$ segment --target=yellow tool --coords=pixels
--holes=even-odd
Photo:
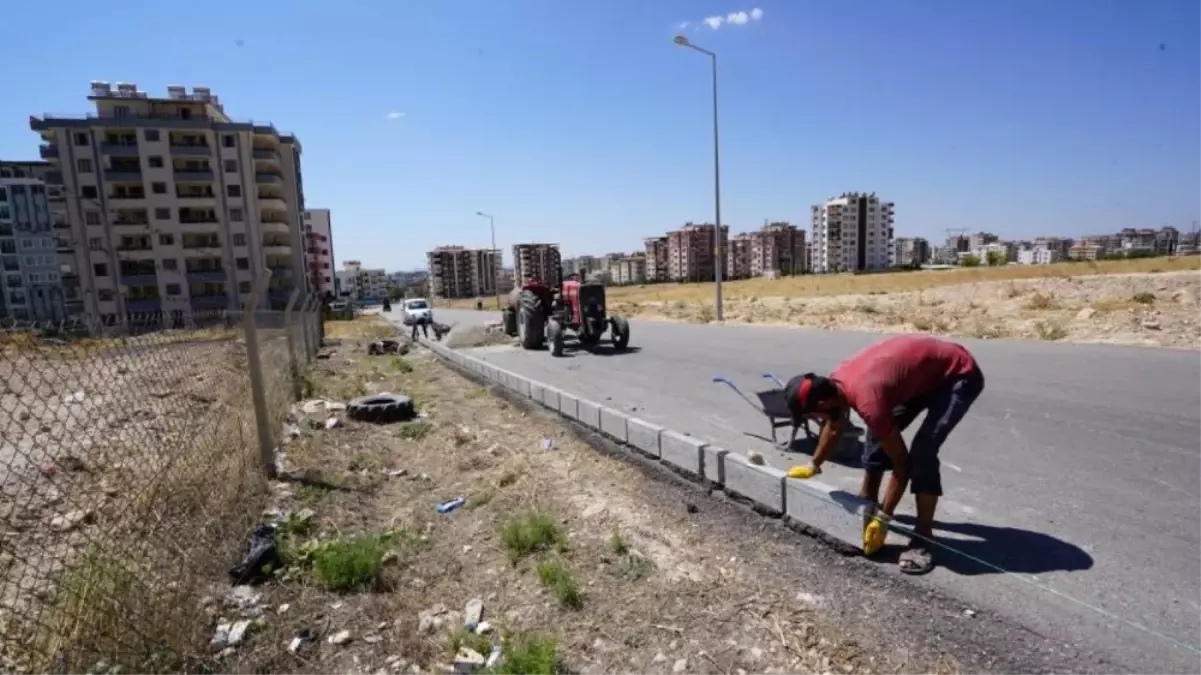
[[[870,556],[882,549],[884,545],[888,530],[887,524],[889,519],[885,514],[877,514],[869,521],[865,527],[863,537],[863,550],[865,555]]]
[[[809,465],[804,466],[795,466],[790,469],[787,474],[789,478],[806,479],[810,478],[818,473],[816,469]]]

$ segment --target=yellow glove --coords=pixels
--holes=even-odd
[[[807,479],[812,477],[817,474],[821,473],[820,469],[811,465],[804,466],[796,466],[791,468],[788,472],[787,477],[799,479]]]
[[[868,523],[865,527],[863,538],[863,550],[865,555],[870,556],[874,554],[883,548],[888,530],[887,524],[889,519],[885,514],[876,514]]]

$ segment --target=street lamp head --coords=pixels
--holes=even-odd
[[[681,35],[676,35],[673,39],[674,44],[681,46],[690,46],[689,40],[685,36]]]

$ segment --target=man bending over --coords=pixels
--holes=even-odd
[[[850,408],[855,410],[869,429],[863,460],[865,471],[859,496],[879,505],[879,493],[884,472],[892,471],[879,516],[866,527],[864,553],[871,555],[882,548],[890,520],[909,482],[915,496],[917,511],[916,535],[899,559],[900,570],[912,574],[922,574],[933,568],[932,530],[937,501],[942,492],[938,453],[941,446],[984,389],[984,376],[972,355],[962,345],[922,335],[904,335],[886,339],[859,352],[840,364],[827,378],[810,373],[792,378],[786,386],[785,397],[795,424],[810,414],[828,417],[810,464],[788,472],[793,478],[807,478],[819,473],[832,444],[838,439]],[[927,415],[908,449],[901,434],[923,410]]]

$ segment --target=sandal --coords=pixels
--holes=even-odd
[[[899,568],[902,573],[913,575],[918,575],[930,572],[935,566],[933,553],[931,549],[922,544],[911,544],[900,556],[898,563]]]

